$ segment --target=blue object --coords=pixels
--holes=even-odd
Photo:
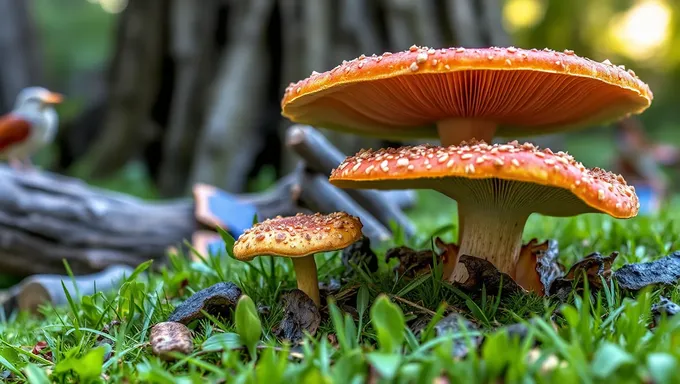
[[[207,198],[208,208],[210,212],[219,222],[223,223],[223,228],[231,234],[234,238],[238,238],[246,229],[252,227],[254,218],[257,214],[256,207],[252,204],[247,202],[239,201],[237,196],[221,190],[216,189],[216,193]]]
[[[222,239],[218,237],[207,244],[207,250],[209,255],[216,255],[221,253],[224,252],[226,245],[222,240]]]
[[[648,215],[655,214],[659,211],[660,207],[660,200],[657,194],[651,186],[643,184],[635,184],[634,187],[640,203],[639,214],[644,215]]]

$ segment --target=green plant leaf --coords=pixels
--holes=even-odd
[[[358,289],[356,303],[357,301],[357,310],[360,318],[363,316],[367,308],[368,308],[369,292],[368,288],[364,284]]]
[[[634,358],[627,352],[619,346],[610,342],[603,342],[596,352],[591,365],[593,374],[598,377],[603,378],[607,378],[623,365],[629,364],[635,362]]]
[[[390,301],[388,297],[384,295],[380,295],[374,303],[371,309],[371,317],[372,325],[376,332],[381,353],[394,353],[399,351],[404,340],[405,319],[403,313],[399,307]]]
[[[376,369],[382,378],[384,378],[388,380],[392,380],[396,375],[399,369],[403,357],[399,354],[373,352],[366,355],[367,359],[374,369]]]
[[[59,373],[67,372],[71,370],[77,374],[81,382],[84,382],[98,378],[101,375],[104,355],[107,350],[103,347],[98,347],[91,350],[86,354],[79,358],[72,356],[69,357],[55,365],[54,372]]]
[[[202,350],[208,352],[213,352],[238,348],[243,345],[240,338],[239,334],[235,333],[219,333],[212,336],[203,342],[202,346]]]
[[[343,351],[349,351],[352,347],[352,342],[346,332],[346,328],[345,323],[343,316],[341,312],[333,300],[331,299],[328,303],[329,312],[333,326],[338,342],[340,346]]]
[[[23,376],[19,369],[15,366],[21,362],[17,353],[11,348],[0,348],[0,367],[4,366],[6,368],[15,374],[21,377]]]
[[[256,347],[262,333],[262,329],[261,322],[258,315],[257,309],[252,299],[246,295],[242,295],[237,304],[235,312],[235,323],[237,332],[243,344],[247,347],[252,359],[256,359],[257,354]]]
[[[663,353],[650,353],[647,357],[647,367],[653,382],[657,384],[662,384],[673,383],[676,376],[677,361],[671,354]]]
[[[227,254],[230,258],[234,258],[233,253],[233,247],[235,243],[235,239],[228,232],[222,228],[218,226],[217,231],[225,244],[225,246]]]
[[[46,372],[35,364],[30,363],[25,367],[25,372],[28,383],[33,384],[50,384],[49,378]]]

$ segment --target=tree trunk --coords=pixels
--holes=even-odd
[[[436,47],[456,46],[477,47],[509,44],[510,39],[501,26],[501,0],[386,0],[374,1],[352,0],[209,0],[198,2],[179,0],[150,0],[143,2],[131,2],[122,17],[112,74],[106,121],[98,141],[89,151],[93,175],[103,175],[116,170],[137,154],[146,153],[147,166],[156,175],[160,194],[165,197],[185,195],[194,182],[206,182],[231,192],[241,192],[246,189],[248,179],[266,163],[274,166],[279,176],[292,170],[297,160],[289,151],[278,152],[290,123],[279,116],[280,99],[287,84],[307,77],[313,71],[322,72],[362,54],[368,55],[408,49],[412,44]],[[377,148],[386,144],[381,140],[326,130],[316,126],[344,153],[354,153],[362,148]],[[433,141],[428,139],[403,142],[407,144]]]
[[[209,183],[231,192],[240,192],[244,190],[248,172],[263,143],[258,138],[263,134],[255,129],[257,120],[266,101],[265,97],[270,68],[268,54],[264,39],[273,6],[273,0],[253,0],[246,2],[235,2],[230,10],[228,37],[228,44],[221,57],[217,77],[214,82],[205,123],[199,137],[192,173],[192,182],[202,182]]]
[[[171,10],[170,53],[175,63],[175,84],[167,131],[164,143],[158,186],[162,196],[178,196],[188,192],[187,184],[190,174],[197,142],[198,128],[203,124],[207,94],[206,90],[213,76],[215,53],[213,36],[218,21],[215,16],[219,10],[219,4],[216,0],[197,1],[174,0]]]
[[[167,1],[163,0],[131,1],[120,19],[117,40],[117,48],[111,68],[108,107],[104,126],[98,140],[94,143],[86,156],[86,174],[93,177],[99,177],[111,174],[133,157],[141,153],[145,147],[158,133],[154,125],[150,123],[151,110],[157,98],[160,87],[165,44],[165,30]]]
[[[2,71],[0,71],[0,111],[5,112],[11,109],[19,92],[27,86],[36,85],[40,82],[39,51],[37,44],[35,27],[30,15],[29,9],[31,5],[31,1],[0,0],[0,57],[2,57]]]

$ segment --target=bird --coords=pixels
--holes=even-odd
[[[54,105],[61,103],[63,99],[62,95],[42,87],[34,86],[25,88],[18,94],[13,110],[0,117],[0,159],[7,160],[14,169],[32,169],[31,157],[36,153],[54,140],[58,129],[59,119]]]

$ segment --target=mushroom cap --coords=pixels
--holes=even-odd
[[[597,168],[589,169],[569,155],[563,152],[554,153],[549,149],[542,150],[530,143],[520,144],[516,141],[506,144],[489,145],[482,141],[474,141],[446,147],[423,145],[375,150],[365,150],[347,158],[331,173],[330,180],[332,184],[342,188],[395,189],[427,188],[438,190],[447,194],[461,196],[466,192],[461,187],[472,180],[497,179],[550,187],[539,192],[544,196],[534,196],[523,204],[537,206],[537,212],[553,216],[569,216],[581,213],[602,212],[617,218],[629,218],[638,214],[639,202],[634,187],[628,185],[622,176]],[[547,192],[566,192],[561,193],[546,195]]]
[[[458,118],[485,120],[498,124],[497,134],[501,136],[517,136],[549,133],[609,122],[644,111],[651,103],[653,95],[648,85],[641,81],[633,71],[611,64],[608,59],[601,63],[575,55],[572,51],[558,52],[546,49],[492,48],[475,49],[455,48],[436,49],[412,46],[408,51],[361,57],[342,64],[324,73],[314,73],[309,77],[287,87],[281,103],[283,116],[295,122],[354,133],[391,138],[413,138],[438,137],[435,122],[443,119]]]
[[[345,248],[362,237],[362,224],[359,218],[350,215],[344,212],[336,212],[325,215],[319,213],[308,215],[300,213],[294,216],[284,217],[279,216],[256,224],[239,236],[233,247],[234,257],[240,260],[247,261],[261,255],[282,256],[291,258],[308,256],[320,252],[325,252]]]

